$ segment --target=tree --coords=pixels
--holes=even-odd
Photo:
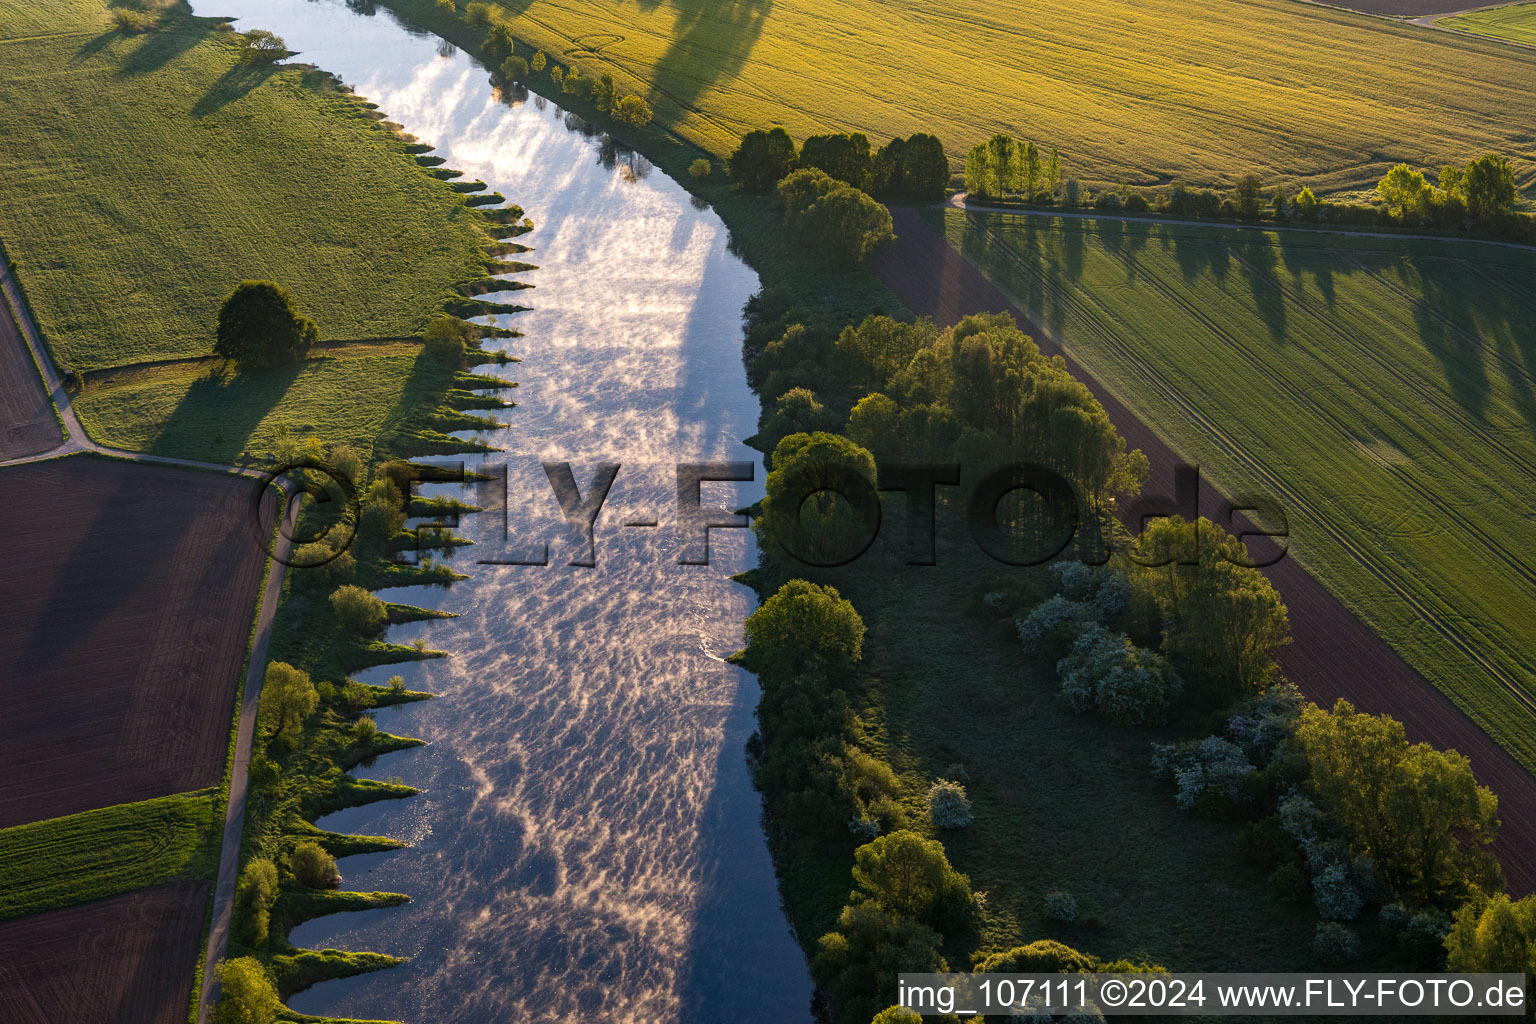
[[[912,323],[906,323],[884,315],[872,314],[857,325],[845,327],[837,337],[834,348],[852,383],[866,391],[887,389],[898,374],[907,367],[918,352],[932,347],[939,333],[930,319],[922,318]]]
[[[590,100],[597,110],[605,114],[612,113],[619,100],[617,88],[615,81],[610,73],[604,73],[595,80],[590,95]]]
[[[500,77],[504,83],[520,83],[526,80],[530,72],[529,64],[523,57],[513,54],[505,58],[500,65]]]
[[[1469,885],[1486,885],[1496,867],[1486,849],[1498,830],[1497,799],[1491,791],[1477,784],[1467,759],[1454,751],[1439,751],[1426,744],[1409,745],[1402,723],[1391,718],[1360,713],[1341,699],[1330,712],[1309,704],[1303,708],[1294,736],[1309,765],[1311,784],[1326,811],[1347,837],[1351,850],[1373,858],[1385,879],[1397,890],[1428,900],[1460,895]]]
[[[364,588],[348,584],[340,587],[331,594],[330,601],[337,618],[345,628],[361,635],[372,635],[382,628],[387,619],[387,609],[380,599]]]
[[[285,743],[292,743],[302,730],[305,719],[317,709],[319,700],[317,691],[307,673],[285,662],[271,662],[265,673],[260,703],[261,717],[266,721],[269,739],[278,739]]]
[[[1053,940],[1038,940],[1027,945],[1013,948],[1004,952],[992,954],[976,965],[976,973],[1067,973],[1094,972],[1101,965],[1096,958]]]
[[[1033,201],[1042,184],[1044,168],[1038,147],[1033,141],[1028,141],[1020,148],[1015,148],[1015,155],[1018,162],[1014,177],[1028,201]]]
[[[423,332],[422,336],[425,350],[440,362],[453,367],[460,367],[464,362],[469,343],[472,339],[473,329],[468,323],[453,316],[441,315],[433,318]]]
[[[252,858],[245,866],[241,873],[237,889],[237,895],[248,916],[247,921],[251,944],[258,946],[267,940],[270,923],[270,912],[278,893],[278,875],[276,867],[271,860],[264,858]]]
[[[1501,892],[1489,897],[1475,895],[1459,908],[1444,943],[1447,954],[1447,969],[1454,972],[1531,973],[1536,970],[1536,897],[1528,897],[1513,903],[1507,894]]]
[[[811,960],[811,974],[817,985],[828,996],[834,1024],[867,1024],[889,1001],[892,982],[898,973],[943,971],[947,966],[939,950],[941,938],[935,931],[919,922],[891,914],[868,901],[857,905],[844,907],[838,918],[837,929],[822,936]]]
[[[484,27],[490,24],[491,18],[491,8],[488,3],[480,2],[473,2],[466,5],[464,12],[464,19],[467,24],[473,27]]]
[[[288,55],[286,44],[282,38],[267,30],[261,29],[254,29],[243,33],[242,59],[249,62],[266,63],[273,63]]]
[[[776,189],[782,207],[784,222],[792,231],[798,232],[803,228],[806,215],[813,204],[842,185],[826,172],[818,168],[803,168],[791,172],[778,182]]]
[[[559,65],[551,65],[549,69],[549,75],[552,83],[561,87],[564,93],[564,73],[562,69]]]
[[[932,202],[942,199],[951,179],[951,168],[941,142],[936,136],[925,133],[915,133],[907,139],[901,153],[901,181],[898,194],[909,201],[920,202]]]
[[[989,164],[989,151],[987,145],[978,143],[968,151],[964,167],[964,188],[969,195],[978,198],[992,198]]]
[[[638,128],[647,126],[652,119],[653,113],[647,102],[642,98],[636,95],[625,95],[614,108],[613,115],[621,123]]]
[[[211,1012],[211,1024],[273,1024],[282,1006],[274,987],[260,962],[251,956],[220,962],[216,969],[221,992],[220,999]]]
[[[783,128],[777,127],[768,131],[756,130],[746,133],[738,146],[728,159],[727,168],[729,177],[748,192],[766,192],[794,169],[797,157],[794,142]]]
[[[895,238],[891,215],[886,207],[863,192],[851,187],[844,186],[833,190],[815,202],[806,212],[802,222],[802,239],[820,250],[833,266],[850,267],[862,263],[874,248]]]
[[[1274,651],[1290,641],[1288,613],[1267,578],[1256,569],[1247,567],[1248,555],[1241,542],[1203,517],[1192,523],[1177,517],[1154,519],[1138,537],[1131,558],[1141,568],[1136,577],[1146,585],[1164,620],[1164,652],[1179,666],[1185,678],[1198,684],[1208,697],[1217,700],[1268,687],[1274,675]]]
[[[1262,182],[1258,176],[1250,173],[1240,177],[1235,184],[1233,192],[1236,215],[1242,219],[1252,220],[1260,217],[1262,206]]]
[[[820,586],[803,580],[789,580],[748,618],[744,627],[747,644],[742,660],[749,669],[761,675],[791,676],[816,671],[834,680],[847,679],[861,658],[865,627],[854,607],[833,588]]]
[[[289,865],[296,879],[302,884],[313,889],[334,889],[341,883],[341,877],[334,857],[314,840],[305,840],[296,845],[289,857]]]
[[[999,197],[1018,188],[1018,169],[1020,165],[1017,141],[1004,133],[996,133],[986,143],[986,163],[987,183],[986,194]]]
[[[1468,210],[1475,219],[1488,220],[1513,212],[1518,193],[1513,169],[1506,158],[1497,154],[1489,154],[1468,165],[1461,177],[1461,188]]]
[[[713,171],[713,166],[710,160],[704,157],[699,157],[690,162],[688,170],[690,177],[696,181],[702,181],[708,179]]]
[[[1400,163],[1391,169],[1377,184],[1376,191],[1393,215],[1403,220],[1414,221],[1421,219],[1428,210],[1431,190],[1423,174]]]
[[[855,883],[886,912],[899,917],[911,918],[938,929],[962,925],[970,913],[972,902],[969,878],[951,868],[940,842],[902,830],[878,838],[856,849],[852,872]]]
[[[856,189],[867,190],[871,188],[872,162],[869,139],[864,134],[855,132],[808,136],[801,149],[800,164],[802,168],[816,168]]]
[[[514,54],[515,44],[512,34],[506,25],[494,24],[481,48],[482,57],[490,68],[500,68],[507,59]]]
[[[547,62],[547,58],[544,52],[541,50],[535,52],[530,62],[531,69],[535,72],[541,72],[546,69]]]
[[[1301,220],[1310,222],[1317,219],[1319,203],[1311,189],[1304,186],[1296,196],[1293,204],[1296,214]]]
[[[215,354],[254,368],[270,368],[299,361],[318,340],[318,331],[313,321],[299,313],[288,291],[274,282],[248,280],[240,283],[225,300],[219,312],[214,349]]]
[[[856,556],[868,543],[874,531],[867,517],[879,512],[868,504],[879,499],[873,492],[877,469],[870,453],[838,434],[817,432],[788,435],[775,446],[761,514],[753,525],[767,551],[814,564],[829,565]]]
[[[456,7],[455,0],[435,0],[435,6],[437,10],[443,13],[451,15],[456,13]]]

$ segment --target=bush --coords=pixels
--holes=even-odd
[[[1016,621],[1017,634],[1026,651],[1038,653],[1047,658],[1057,658],[1071,646],[1089,618],[1089,607],[1057,593],[1040,603],[1028,615]]]
[[[143,33],[151,30],[157,26],[156,19],[148,13],[127,8],[114,8],[111,13],[113,24],[116,29],[127,34]]]
[[[1326,920],[1352,920],[1358,916],[1363,904],[1361,896],[1351,879],[1349,871],[1342,863],[1335,862],[1313,877],[1312,884],[1315,905],[1320,917]]]
[[[1150,204],[1142,193],[1135,191],[1127,190],[1123,203],[1124,210],[1133,213],[1142,213],[1150,210]]]
[[[248,931],[250,941],[253,946],[259,946],[267,940],[270,924],[270,912],[278,893],[278,872],[272,861],[264,858],[252,858],[245,866],[241,873],[237,889],[237,894],[247,913]]]
[[[1094,199],[1094,208],[1111,211],[1119,210],[1122,205],[1122,200],[1119,194],[1111,191],[1103,191]]]
[[[307,840],[296,845],[289,858],[290,870],[300,883],[312,889],[334,889],[341,883],[341,877],[334,857],[315,841]]]
[[[1349,963],[1359,957],[1359,942],[1355,933],[1343,925],[1333,921],[1323,921],[1316,926],[1314,941],[1314,950],[1320,961],[1326,966],[1335,966]]]
[[[286,289],[273,282],[248,280],[240,283],[225,300],[219,312],[214,349],[215,354],[255,368],[268,368],[296,362],[318,341],[318,331],[313,321],[299,313]]]
[[[451,15],[456,13],[456,6],[454,0],[435,0],[435,7],[440,12]]]
[[[1111,721],[1128,725],[1157,724],[1166,720],[1169,709],[1182,687],[1180,680],[1159,654],[1135,646],[1125,635],[1111,633],[1098,623],[1088,623],[1073,644],[1071,653],[1058,663],[1063,695],[1071,711],[1081,713],[1096,709]]]
[[[471,2],[464,8],[464,19],[467,24],[474,27],[484,27],[489,25],[491,21],[491,8],[488,3],[478,2]]]
[[[1061,198],[1062,206],[1070,209],[1078,207],[1081,196],[1081,186],[1077,178],[1068,178],[1062,183]]]
[[[1072,923],[1077,919],[1078,907],[1075,898],[1068,892],[1058,890],[1045,893],[1043,899],[1045,914],[1048,920],[1059,923]]]
[[[1269,875],[1266,881],[1267,890],[1270,897],[1276,903],[1292,906],[1302,904],[1309,896],[1309,887],[1307,878],[1300,865],[1292,861],[1282,864]]]
[[[469,324],[455,317],[441,315],[433,318],[424,330],[422,336],[425,351],[443,364],[454,367],[462,366],[470,343],[473,338],[473,330]]]
[[[644,127],[649,124],[653,116],[653,111],[644,99],[636,95],[626,95],[616,103],[613,109],[613,116],[621,123],[637,128]]]
[[[940,778],[929,788],[927,796],[931,821],[937,827],[943,829],[957,829],[965,827],[972,823],[974,817],[971,804],[967,797],[965,787],[958,782]]]
[[[376,719],[370,715],[363,715],[354,723],[352,731],[353,742],[361,746],[369,746],[379,734]]]
[[[362,501],[361,508],[361,529],[373,539],[379,541],[386,541],[402,529],[406,519],[403,496],[393,480],[385,476],[380,476],[373,481]]]
[[[338,619],[345,628],[360,635],[371,635],[377,633],[384,625],[387,619],[387,612],[384,602],[366,589],[353,585],[342,585],[330,595],[330,603]]]
[[[688,172],[691,178],[696,181],[702,181],[709,178],[713,170],[713,165],[709,159],[702,157],[694,159],[689,165]]]
[[[216,970],[221,992],[220,1000],[212,1010],[210,1018],[212,1024],[272,1024],[282,1007],[279,998],[270,978],[259,961],[249,956],[218,963]]]

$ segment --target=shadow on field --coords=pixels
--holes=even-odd
[[[740,73],[759,38],[772,6],[771,0],[671,0],[677,11],[671,44],[654,69],[652,106],[660,94],[685,107],[693,108],[704,92],[720,82],[732,80]],[[659,0],[640,0],[641,9],[649,10],[659,6]]]
[[[272,64],[240,62],[228,69],[214,84],[204,96],[193,105],[190,112],[194,117],[203,117],[218,111],[226,105],[241,98],[259,86],[280,69]]]
[[[279,404],[301,374],[305,364],[267,370],[241,370],[229,364],[218,365],[205,375],[194,380],[147,450],[153,454],[175,457],[233,461],[262,421]]]
[[[135,76],[152,72],[170,63],[208,38],[218,22],[193,17],[184,4],[158,13],[161,26],[135,37],[139,42],[125,55],[116,72],[117,77]],[[144,10],[141,5],[130,3],[113,3],[113,8]]]

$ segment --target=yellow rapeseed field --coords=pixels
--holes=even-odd
[[[1369,185],[1399,160],[1429,168],[1499,150],[1514,158],[1523,186],[1536,178],[1532,126],[1536,119],[1536,55],[1497,43],[1288,0],[795,0],[503,0],[491,7],[518,37],[590,72],[612,71],[625,89],[648,97],[660,120],[709,151],[724,155],[744,130],[779,122],[797,138],[829,130],[863,130],[877,141],[921,130],[937,133],[956,162],[972,143],[999,129],[1061,147],[1071,172],[1088,182],[1144,185],[1174,179],[1221,185],[1248,171],[1332,191]],[[390,0],[390,5],[430,23],[441,17],[430,0]]]

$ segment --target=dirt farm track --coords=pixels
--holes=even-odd
[[[1498,795],[1502,826],[1495,846],[1512,892],[1520,895],[1536,890],[1536,779],[1341,603],[1295,560],[1286,558],[1265,570],[1288,607],[1294,640],[1280,655],[1284,672],[1313,700],[1326,707],[1343,697],[1365,712],[1389,714],[1404,722],[1410,740],[1458,750],[1471,759],[1477,778]],[[943,327],[972,312],[1008,311],[1048,355],[1062,354],[1052,340],[912,209],[892,208],[897,241],[876,252],[871,265],[883,282],[915,313],[930,316]],[[1068,358],[1068,369],[1090,386],[1131,448],[1147,454],[1152,470],[1146,495],[1173,495],[1174,453],[1145,422],[1096,383],[1092,375]],[[1202,476],[1199,501],[1202,514],[1217,520],[1225,499]]]
[[[95,902],[0,923],[0,1019],[9,1024],[107,1024],[182,1024],[186,1020],[209,889],[208,882],[177,882]]]
[[[224,475],[77,455],[0,469],[6,557],[0,561],[0,594],[5,594],[5,615],[0,618],[0,701],[6,709],[4,738],[0,742],[0,827],[218,784],[223,772],[235,695],[265,560],[253,519],[254,480]]]

